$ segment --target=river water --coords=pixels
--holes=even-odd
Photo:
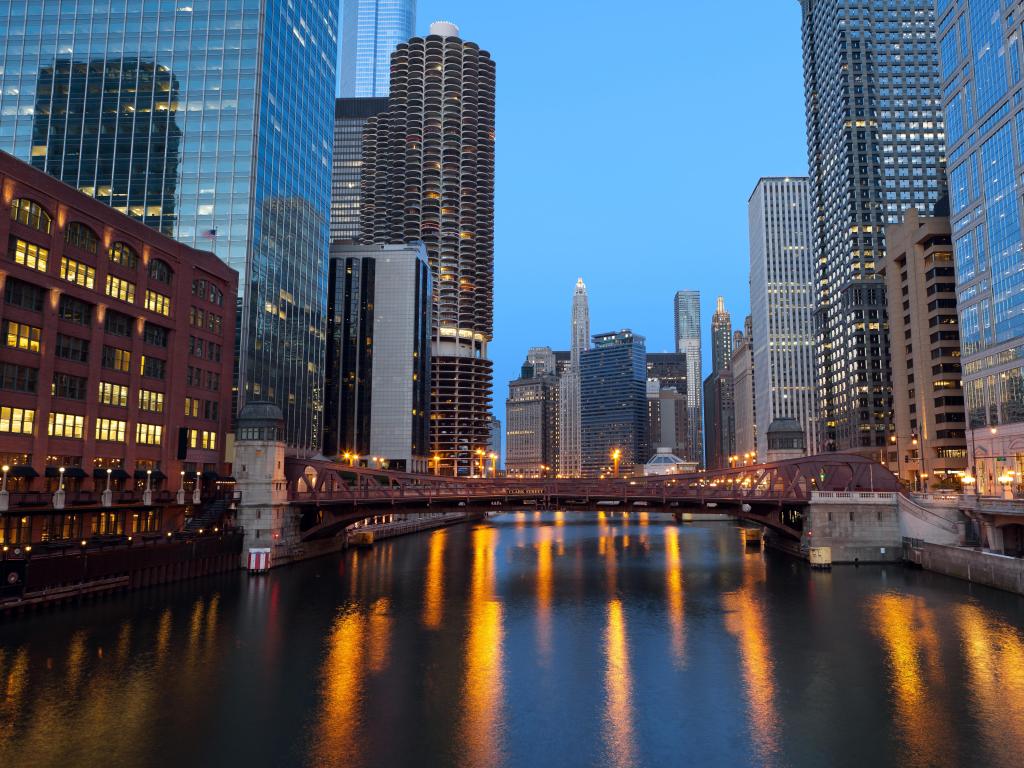
[[[0,766],[95,768],[125,766],[838,766],[1022,766],[1024,760],[1024,598],[901,567],[861,566],[818,572],[780,554],[746,551],[736,524],[674,524],[669,517],[530,512],[400,539],[251,578],[240,573],[0,622]]]

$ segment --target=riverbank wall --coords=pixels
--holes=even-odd
[[[910,540],[904,543],[904,558],[908,562],[930,571],[1018,594],[1024,595],[1024,559],[986,552],[971,548],[947,546]]]

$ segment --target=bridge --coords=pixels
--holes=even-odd
[[[685,474],[617,479],[534,479],[450,477],[378,470],[323,460],[285,459],[284,473],[288,503],[298,515],[301,540],[312,541],[333,537],[348,525],[374,515],[402,510],[447,512],[454,507],[505,508],[525,505],[556,506],[592,511],[603,509],[666,511],[680,516],[684,510],[709,507],[768,527],[796,541],[804,534],[804,517],[814,495],[842,500],[845,495],[866,497],[887,495],[900,491],[897,480],[885,467],[861,456],[849,454],[826,454],[766,464]]]

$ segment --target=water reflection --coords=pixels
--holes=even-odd
[[[320,721],[313,749],[314,760],[317,764],[344,767],[358,764],[360,753],[359,730],[361,719],[365,662],[364,651],[366,644],[366,621],[364,616],[356,610],[347,610],[338,616],[329,639],[327,657],[324,664]]]
[[[738,641],[741,667],[749,713],[750,727],[756,748],[764,764],[772,764],[778,749],[777,732],[778,716],[775,705],[774,664],[766,624],[765,609],[760,598],[760,589],[765,579],[766,571],[764,558],[760,554],[743,556],[743,579],[741,589],[723,595],[726,628]]]
[[[553,528],[545,526],[538,530],[537,553],[537,635],[538,651],[541,663],[545,666],[550,663],[552,650],[552,622],[553,566]]]
[[[444,557],[447,538],[447,529],[442,528],[430,534],[428,559],[424,590],[422,621],[427,628],[436,629],[440,627],[443,617],[444,587]]]
[[[678,528],[668,524],[665,528],[665,547],[666,565],[665,572],[667,603],[667,612],[670,628],[670,642],[673,662],[677,668],[685,667],[685,629],[683,581]]]
[[[605,739],[609,764],[618,768],[625,768],[636,765],[633,725],[632,684],[629,660],[629,651],[622,605],[620,599],[611,599],[607,607],[607,623],[605,635],[606,655],[605,685],[606,689],[605,728]]]

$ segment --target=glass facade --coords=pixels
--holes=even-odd
[[[209,250],[239,271],[240,397],[275,400],[286,414],[288,443],[300,449],[317,449],[322,408],[318,381],[323,366],[324,318],[337,16],[334,3],[316,0],[298,6],[283,0],[215,0],[197,5],[154,0],[56,2],[0,0],[0,148],[187,244]]]
[[[342,39],[339,70],[341,83],[340,93],[341,97],[386,97],[389,93],[390,69],[390,57],[398,45],[415,35],[416,0],[343,0]]]
[[[387,98],[342,98],[336,100],[335,110],[330,227],[331,242],[340,240],[354,242],[358,241],[360,225],[361,177],[363,144],[362,135],[367,119],[386,110],[388,102]]]
[[[703,465],[704,452],[703,448],[702,401],[703,396],[700,384],[702,377],[701,331],[700,318],[700,291],[688,290],[675,293],[674,310],[676,352],[686,355],[687,381],[692,385],[687,388],[688,427],[689,433],[686,459]]]

